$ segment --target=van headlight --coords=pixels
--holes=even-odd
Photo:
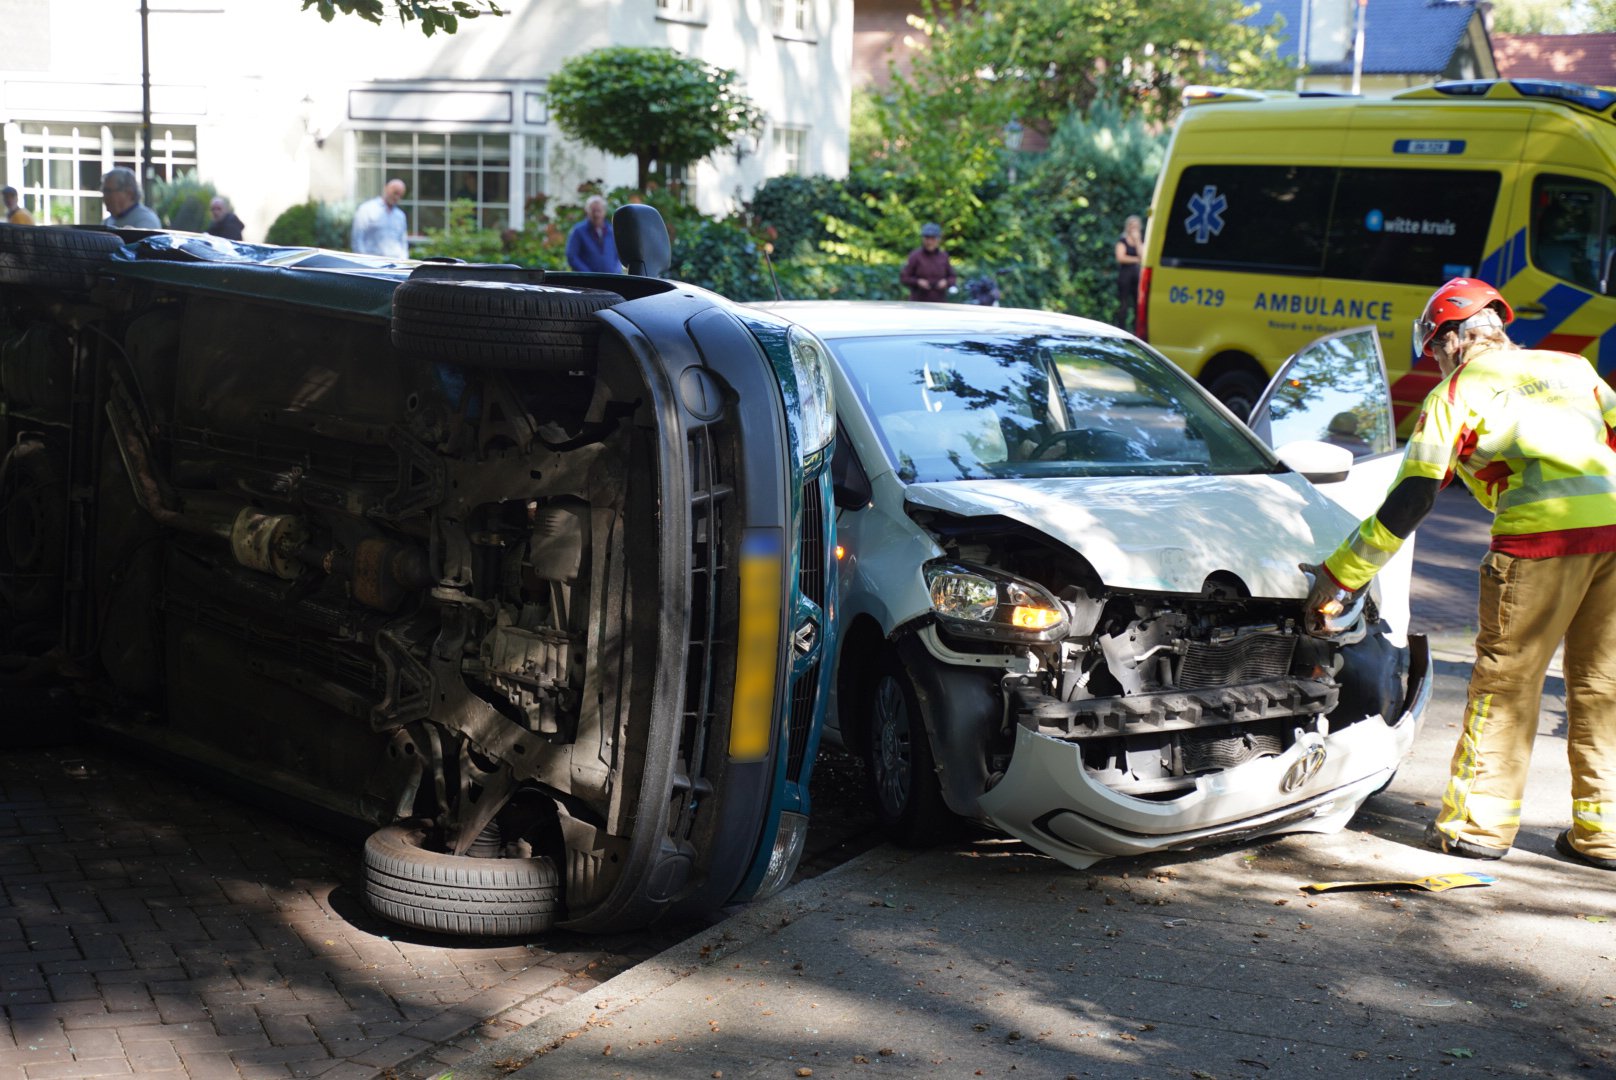
[[[804,462],[828,446],[835,438],[835,411],[828,350],[820,341],[798,326],[791,326],[788,331],[788,345],[796,384],[800,426],[800,455]]]
[[[923,570],[934,613],[942,620],[948,632],[962,636],[1012,642],[1049,642],[1063,637],[1069,625],[1065,607],[1044,588],[1030,581],[985,568],[944,559],[926,564]]]

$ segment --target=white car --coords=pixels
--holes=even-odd
[[[881,821],[900,842],[924,843],[951,813],[989,823],[1070,865],[1282,832],[1337,830],[1392,777],[1413,743],[1431,690],[1425,641],[1405,635],[1411,544],[1382,576],[1350,630],[1328,639],[1302,630],[1306,582],[1297,564],[1319,562],[1381,497],[1398,461],[1384,367],[1374,328],[1337,333],[1309,345],[1276,378],[1248,429],[1176,367],[1132,336],[1102,324],[1049,313],[943,304],[787,303],[768,306],[819,335],[833,354],[839,437],[833,468],[838,515],[840,638],[828,735],[865,756]],[[1278,453],[1252,431],[1277,433]]]

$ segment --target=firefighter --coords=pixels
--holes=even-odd
[[[1319,567],[1303,566],[1314,575],[1307,606],[1311,619],[1366,587],[1432,507],[1437,492],[1456,474],[1494,516],[1490,549],[1480,568],[1479,630],[1464,719],[1441,808],[1424,835],[1429,847],[1477,860],[1502,858],[1516,838],[1547,665],[1563,639],[1573,824],[1556,838],[1555,848],[1572,861],[1616,871],[1616,394],[1581,355],[1517,348],[1503,332],[1514,313],[1492,285],[1457,277],[1435,291],[1414,328],[1415,342],[1445,376],[1424,400],[1396,478],[1382,504]]]

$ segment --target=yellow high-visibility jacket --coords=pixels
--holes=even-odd
[[[1584,357],[1560,352],[1515,349],[1488,344],[1472,347],[1463,363],[1431,391],[1422,404],[1392,489],[1409,476],[1437,479],[1445,486],[1456,472],[1481,504],[1494,512],[1491,548],[1526,559],[1616,550],[1616,394]],[[1325,560],[1325,568],[1343,587],[1356,589],[1368,582],[1404,542],[1372,515]]]

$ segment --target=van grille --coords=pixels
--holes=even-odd
[[[827,574],[824,529],[825,518],[822,492],[819,482],[811,479],[802,487],[798,582],[801,595],[824,611]],[[792,689],[789,719],[789,739],[787,777],[794,782],[801,781],[818,696],[819,666],[817,662],[801,673]]]
[[[717,634],[725,589],[733,588],[727,513],[732,488],[720,478],[720,465],[711,430],[700,426],[690,432],[687,445],[691,507],[689,557],[691,601],[680,762],[683,773],[675,778],[676,804],[671,833],[675,840],[689,840],[695,828],[696,809],[710,790],[708,754],[722,751],[709,745],[715,722],[714,707],[718,695],[716,661],[723,649]]]

